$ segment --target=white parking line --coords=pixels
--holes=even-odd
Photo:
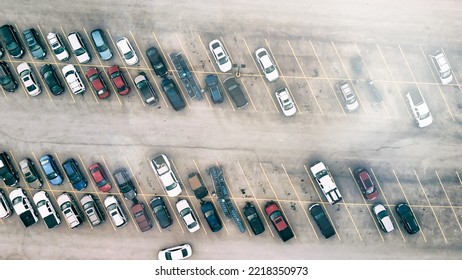
[[[437,171],[435,169],[435,173],[442,188],[447,200],[448,200],[450,207],[455,217],[460,230],[462,233],[462,227],[460,223],[456,213],[455,212],[454,208],[448,196],[444,186],[439,175]]]
[[[255,112],[257,112],[257,110],[251,97],[248,90],[247,89],[244,83],[242,82],[241,84],[243,85],[246,95],[248,96],[251,102],[253,109],[254,107]]]

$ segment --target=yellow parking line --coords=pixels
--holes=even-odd
[[[251,102],[253,109],[254,107],[255,112],[257,112],[257,110],[251,97],[248,90],[247,89],[244,83],[242,82],[241,84],[243,85],[246,95],[248,96]]]
[[[437,171],[435,169],[435,173],[441,186],[446,197],[448,201],[452,211],[455,217],[460,230],[462,233],[462,227],[460,223],[456,213],[455,212],[454,208],[448,196],[444,186],[439,175]]]
[[[462,180],[458,172],[456,170],[456,174],[458,178],[461,185],[462,185]]]
[[[223,38],[221,37],[223,36],[220,36],[220,40],[223,45],[223,46],[225,50],[228,55],[229,59],[233,65],[233,61],[235,60],[233,60],[231,55],[229,51],[229,48],[227,47],[225,42]]]

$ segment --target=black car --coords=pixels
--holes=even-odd
[[[53,67],[49,64],[44,64],[40,69],[40,75],[41,73],[43,79],[47,85],[51,93],[56,96],[61,94],[64,90],[64,87],[58,77]]]
[[[323,235],[326,239],[334,235],[335,235],[335,231],[329,219],[325,213],[321,205],[317,203],[312,205],[308,209],[314,219],[320,230]]]
[[[151,207],[156,218],[161,228],[166,228],[172,224],[172,218],[162,198],[163,197],[155,196],[150,202],[150,207]]]
[[[168,73],[167,70],[166,66],[163,59],[158,51],[156,47],[151,47],[146,50],[146,54],[154,71],[158,77],[166,77]]]
[[[210,202],[203,202],[201,206],[201,210],[212,232],[217,232],[221,230],[222,228],[222,223],[213,204]]]
[[[410,207],[407,203],[399,203],[396,207],[396,211],[398,214],[406,230],[409,234],[414,234],[418,232],[419,232],[420,228]]]
[[[140,75],[136,76],[134,80],[135,84],[143,99],[146,104],[156,104],[159,100],[158,96],[148,79],[147,79],[145,75],[140,73]]]
[[[27,46],[28,46],[30,51],[31,51],[33,57],[37,59],[44,59],[46,55],[46,50],[43,46],[40,40],[40,37],[38,33],[35,29],[31,28],[24,31],[23,32],[24,37],[26,41]]]
[[[212,74],[205,77],[205,82],[208,89],[211,95],[211,100],[212,98],[213,103],[219,103],[223,102],[223,96],[220,89],[219,85],[219,81],[217,75],[213,74]]]
[[[226,79],[223,83],[228,92],[228,93],[236,107],[239,109],[243,108],[248,105],[248,102],[246,98],[239,85],[234,77],[230,77]]]
[[[265,230],[264,226],[260,217],[254,205],[249,202],[247,202],[243,209],[243,212],[246,219],[254,235],[262,234]]]
[[[75,189],[79,191],[87,187],[87,181],[86,179],[80,170],[78,166],[80,165],[78,163],[75,159],[71,158],[63,162],[62,166],[70,182]]]
[[[16,31],[12,25],[3,25],[0,29],[0,37],[9,53],[12,57],[17,58],[21,58],[24,54],[24,49],[21,43],[18,39],[18,37]]]
[[[137,193],[133,183],[129,176],[128,171],[124,168],[119,168],[113,172],[113,175],[117,185],[119,188],[125,199],[129,200],[133,200],[136,197]]]
[[[174,109],[176,111],[178,111],[182,109],[186,106],[185,101],[177,86],[175,84],[172,79],[168,78],[166,78],[162,80],[162,88],[165,93],[167,97],[167,98]]]
[[[6,62],[2,61],[0,63],[0,84],[2,85],[3,89],[9,92],[13,92],[17,89],[18,85],[18,84],[14,77],[12,76],[9,65]]]
[[[17,185],[19,181],[19,175],[11,161],[10,157],[6,152],[2,152],[1,154],[0,152],[0,179],[2,179],[7,186],[9,186],[13,187]]]
[[[383,98],[380,92],[376,87],[373,81],[371,80],[367,80],[366,82],[368,86],[373,98],[375,103],[379,103],[383,101]]]

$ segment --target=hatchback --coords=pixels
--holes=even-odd
[[[100,56],[102,60],[108,60],[112,58],[112,53],[110,49],[105,36],[103,30],[99,29],[96,29],[91,32],[91,37],[94,45]]]
[[[33,57],[37,59],[44,59],[46,55],[46,50],[41,43],[39,33],[33,28],[23,31],[23,34],[30,51],[31,51]]]
[[[40,158],[40,162],[43,172],[45,173],[46,177],[52,185],[61,185],[63,181],[63,178],[61,173],[54,159],[51,155],[45,155]]]
[[[27,158],[25,158],[19,162],[19,166],[21,171],[23,174],[26,181],[31,188],[33,188],[38,189],[42,187],[43,183],[43,181],[36,168],[34,163],[31,159]]]
[[[9,92],[13,92],[17,89],[18,85],[17,81],[16,80],[11,73],[10,68],[10,67],[6,62],[2,61],[0,61],[0,83],[4,90]]]
[[[12,25],[3,25],[0,29],[0,36],[2,40],[5,44],[5,46],[8,52],[12,57],[17,58],[21,58],[24,54],[24,50],[22,45],[18,38],[16,31]]]
[[[43,79],[48,87],[51,93],[56,96],[61,94],[64,90],[64,86],[63,86],[54,69],[52,65],[48,64],[44,64],[40,69],[40,75],[41,73]]]
[[[113,84],[117,91],[120,95],[125,95],[129,93],[130,92],[130,88],[127,83],[121,71],[120,70],[119,66],[115,65],[111,66],[110,66],[108,70],[108,74]]]
[[[264,226],[260,217],[255,207],[252,203],[248,202],[247,202],[243,209],[243,212],[246,219],[254,235],[262,234],[265,230]]]
[[[100,72],[97,68],[93,67],[91,67],[85,74],[96,93],[99,98],[102,99],[108,98],[110,95],[110,93],[106,85],[106,84],[102,78]]]
[[[146,54],[152,67],[154,71],[158,77],[166,77],[168,73],[167,68],[162,57],[156,47],[151,47],[146,50]]]
[[[63,162],[62,166],[72,186],[78,191],[79,191],[87,187],[87,181],[86,179],[80,170],[78,162],[75,159],[71,158]]]
[[[127,217],[124,212],[120,204],[115,196],[110,195],[104,200],[104,204],[106,208],[106,210],[108,214],[111,218],[113,222],[116,227],[120,227],[124,226],[127,222]]]
[[[362,192],[366,199],[371,200],[371,201],[376,199],[378,195],[378,192],[373,181],[368,172],[366,169],[361,167],[361,168],[356,169],[354,172],[354,176]]]
[[[399,203],[396,207],[396,211],[398,214],[406,230],[409,234],[414,234],[418,232],[419,232],[420,228],[410,207],[407,203]]]
[[[149,105],[154,104],[156,104],[159,100],[158,96],[148,79],[147,79],[145,75],[141,74],[137,76],[136,76],[134,80],[136,86],[145,103]]]
[[[161,196],[155,196],[150,202],[150,206],[161,228],[166,228],[171,225],[173,221],[171,216]]]
[[[91,194],[86,194],[88,195],[84,195],[81,199],[80,202],[85,213],[92,226],[96,226],[100,224],[104,221],[104,216],[100,210],[94,198]]]
[[[212,232],[217,232],[221,230],[222,228],[222,223],[220,218],[218,215],[216,210],[214,206],[211,202],[203,202],[201,206],[201,210]]]
[[[145,209],[145,207],[143,203],[138,202],[131,207],[131,211],[134,217],[141,232],[144,232],[152,228],[152,223],[150,217],[146,214]]]
[[[379,224],[381,229],[385,232],[390,232],[394,230],[394,227],[387,210],[383,204],[375,204],[372,209]]]
[[[126,37],[121,37],[123,38],[119,38],[116,42],[116,44],[121,54],[125,61],[128,65],[134,65],[138,63],[138,56],[137,56],[135,51]]]
[[[213,74],[211,74],[205,77],[205,81],[207,88],[209,91],[211,95],[211,100],[212,98],[213,103],[219,103],[223,102],[223,97],[222,93],[220,89],[219,82],[217,75]]]
[[[32,96],[36,96],[41,93],[41,88],[35,76],[35,75],[27,62],[23,62],[17,66],[17,71],[24,86],[28,94]]]
[[[90,174],[96,185],[99,189],[99,190],[103,192],[107,192],[111,189],[111,185],[107,176],[103,168],[99,163],[95,163],[90,166],[89,169]]]

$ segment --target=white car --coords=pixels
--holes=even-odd
[[[325,166],[323,162],[319,162],[310,167],[311,172],[318,185],[321,189],[327,200],[331,205],[338,203],[342,200],[342,196],[329,170],[326,165]]]
[[[58,226],[61,222],[60,218],[56,212],[54,207],[51,202],[49,198],[49,195],[44,191],[40,191],[33,195],[33,200],[36,205],[38,211],[48,229],[54,228],[54,227]]]
[[[294,103],[289,93],[287,88],[281,88],[275,92],[276,97],[279,104],[285,116],[291,116],[295,114],[296,112],[296,108]]]
[[[79,33],[75,32],[68,34],[68,40],[73,51],[79,63],[86,63],[90,61],[91,60],[91,56],[90,55],[86,49],[82,39]]]
[[[116,227],[120,227],[124,226],[127,222],[127,218],[118,201],[116,197],[111,195],[111,196],[106,197],[105,201],[104,199],[104,204],[108,214],[111,218],[113,222]]]
[[[54,53],[58,60],[63,61],[68,60],[69,58],[69,54],[66,48],[62,42],[60,35],[56,33],[48,33],[47,38],[52,51]]]
[[[0,192],[0,219],[4,219],[9,217],[12,213],[12,208],[7,199],[3,191],[1,189]]]
[[[85,90],[85,86],[82,81],[75,67],[71,64],[68,64],[62,68],[62,72],[71,90],[74,94],[79,94],[84,92]]]
[[[348,112],[356,111],[359,107],[359,103],[357,99],[356,95],[348,81],[344,81],[336,84],[337,88],[341,95],[341,97],[343,101]]]
[[[34,96],[36,96],[41,93],[41,89],[39,84],[36,79],[35,76],[27,62],[23,62],[17,66],[17,71],[29,95]]]
[[[279,76],[278,71],[276,67],[265,48],[261,48],[255,51],[255,53],[257,61],[261,68],[265,76],[269,82],[271,82],[277,80]]]
[[[221,42],[217,39],[214,39],[216,40],[212,40],[209,44],[209,47],[210,51],[211,51],[216,63],[221,71],[223,72],[227,72],[231,70],[232,66],[232,64],[229,57],[224,48]]]
[[[125,61],[128,65],[134,65],[138,63],[138,57],[135,52],[130,43],[126,37],[122,37],[117,40],[116,44],[119,50]]]
[[[66,221],[71,229],[76,227],[82,224],[83,222],[82,214],[80,212],[75,202],[73,197],[69,194],[65,192],[64,193],[63,193],[57,198],[57,202],[63,214],[66,219]]]
[[[200,229],[200,226],[195,214],[194,213],[187,200],[183,199],[181,199],[176,203],[176,207],[181,216],[182,217],[185,224],[189,231],[190,232],[194,232]]]
[[[394,230],[394,226],[386,208],[381,204],[377,204],[373,206],[373,211],[380,226],[383,231],[388,233]]]
[[[192,249],[189,243],[176,246],[172,247],[163,249],[164,250],[159,251],[158,255],[158,259],[161,260],[180,260],[188,258],[193,255],[192,254]]]
[[[24,190],[20,188],[18,188],[10,192],[9,197],[14,209],[16,213],[20,218],[26,228],[33,225],[37,223],[38,219],[37,215],[30,203],[29,199],[28,199]]]
[[[154,171],[158,176],[161,182],[169,197],[175,197],[179,195],[182,191],[181,187],[172,169],[171,170],[171,165],[167,157],[163,154],[159,154],[153,158],[150,162],[151,166]]]

